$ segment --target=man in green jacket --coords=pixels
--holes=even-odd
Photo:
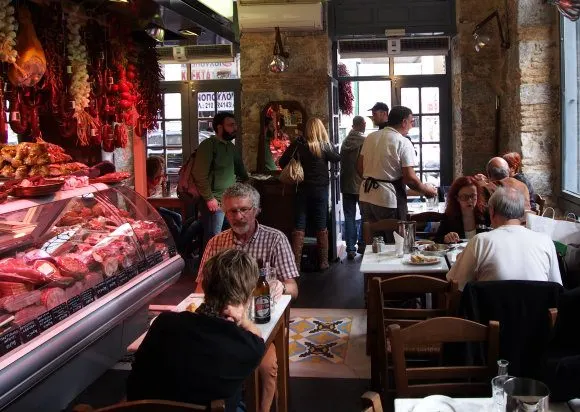
[[[234,114],[227,112],[219,112],[213,119],[212,124],[215,134],[201,143],[197,150],[196,158],[193,168],[193,174],[196,185],[201,197],[199,204],[200,218],[203,229],[203,240],[204,246],[216,234],[221,232],[224,221],[224,214],[220,206],[221,197],[225,189],[235,183],[237,175],[241,180],[247,180],[248,176],[239,152],[231,141],[236,138],[237,127]]]

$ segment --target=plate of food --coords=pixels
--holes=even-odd
[[[24,179],[11,186],[9,193],[11,196],[23,198],[27,198],[45,196],[53,194],[61,189],[64,184],[64,180],[60,179],[49,179],[41,177],[36,178]]]
[[[434,256],[427,256],[423,254],[412,254],[409,259],[403,260],[403,263],[411,265],[434,265],[439,263],[440,261],[440,257]]]
[[[420,247],[420,249],[423,255],[428,256],[443,256],[449,251],[456,247],[454,246],[453,246],[445,244],[431,243],[433,244],[429,244],[422,246],[424,247]]]

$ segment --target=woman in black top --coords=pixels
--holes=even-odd
[[[305,137],[298,137],[286,150],[279,160],[280,167],[284,168],[293,157],[301,161],[304,172],[304,181],[298,185],[295,203],[295,229],[292,234],[292,246],[298,268],[300,268],[300,262],[308,214],[312,214],[312,223],[316,230],[320,270],[328,269],[328,240],[327,223],[329,188],[329,162],[335,163],[340,161],[340,155],[331,145],[325,128],[321,120],[317,118],[312,118],[307,121]]]
[[[258,278],[258,267],[254,259],[242,250],[227,250],[216,255],[207,261],[203,269],[203,289],[205,293],[205,302],[193,313],[187,311],[178,313],[170,312],[162,313],[153,323],[137,352],[127,384],[127,400],[159,399],[206,405],[213,400],[226,399],[226,411],[233,412],[241,400],[241,384],[256,368],[265,352],[265,345],[256,326],[247,317],[247,307]]]
[[[481,188],[476,179],[470,176],[464,176],[456,179],[450,188],[447,195],[447,202],[443,220],[441,222],[435,237],[436,243],[455,243],[460,241],[460,239],[469,239],[479,232],[487,230],[489,223],[485,209]]]

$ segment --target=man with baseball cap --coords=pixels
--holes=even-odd
[[[372,116],[369,116],[373,122],[378,128],[380,130],[386,127],[389,111],[389,106],[385,103],[381,102],[377,102],[370,110],[372,112]]]

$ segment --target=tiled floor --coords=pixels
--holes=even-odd
[[[353,261],[346,260],[342,263],[336,263],[328,270],[322,273],[303,273],[299,280],[299,298],[291,305],[296,308],[360,309],[364,309],[363,288],[363,279],[359,269],[361,257],[359,256]],[[355,412],[360,410],[360,395],[368,390],[369,380],[365,379],[295,378],[290,379],[290,412],[330,411],[339,412]],[[128,372],[109,370],[70,404],[88,403],[94,407],[103,407],[119,401],[123,398],[125,382]],[[176,304],[193,291],[194,285],[194,275],[185,274],[170,288],[153,300],[150,304],[167,305]]]

